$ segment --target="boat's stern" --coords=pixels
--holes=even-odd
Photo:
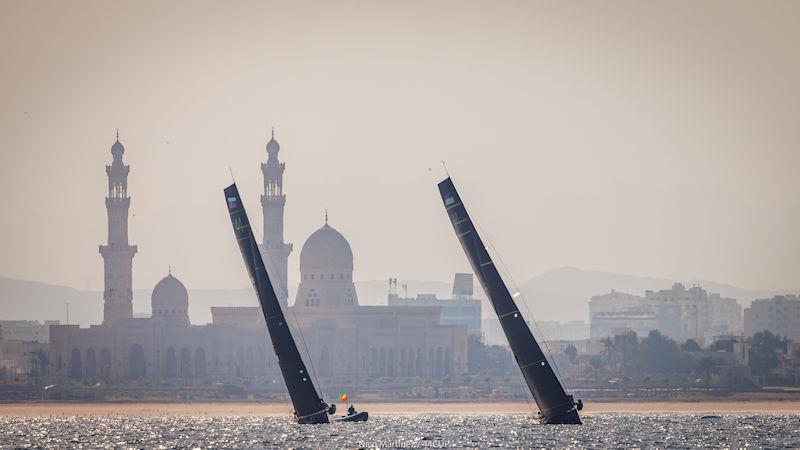
[[[578,425],[582,424],[577,408],[575,406],[569,410],[559,415],[555,416],[545,417],[541,417],[541,423],[546,424],[553,424],[574,425]]]
[[[330,422],[328,417],[328,413],[327,408],[323,410],[315,413],[302,416],[296,418],[298,424],[326,424]]]

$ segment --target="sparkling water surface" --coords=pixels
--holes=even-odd
[[[0,417],[0,447],[103,447],[172,448],[201,447],[205,448],[312,447],[316,448],[363,447],[406,448],[484,447],[559,447],[594,448],[669,447],[673,448],[728,447],[800,448],[800,415],[772,415],[722,414],[718,416],[683,414],[597,414],[585,416],[583,426],[547,426],[533,423],[529,417],[518,415],[478,415],[421,414],[396,416],[375,416],[365,423],[334,423],[327,425],[298,425],[281,416],[243,417]]]

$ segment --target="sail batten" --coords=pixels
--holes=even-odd
[[[285,315],[276,295],[262,258],[241,198],[235,183],[224,189],[228,210],[236,238],[251,280],[259,300],[266,324],[291,401],[295,410],[296,419],[300,423],[328,423],[328,405],[323,401],[306,368],[286,320]]]
[[[478,280],[490,301],[496,313],[513,354],[527,385],[539,408],[542,420],[547,423],[568,424],[581,424],[573,397],[567,394],[519,310],[478,233],[450,177],[437,184],[447,213],[457,236]]]

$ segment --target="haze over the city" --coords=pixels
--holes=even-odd
[[[285,163],[286,239],[296,245],[289,261],[289,282],[297,283],[299,250],[308,235],[323,224],[325,212],[354,248],[356,280],[408,279],[445,281],[469,268],[442,208],[435,185],[444,174],[439,160],[445,160],[472,213],[518,282],[559,266],[683,280],[702,278],[749,288],[797,288],[800,284],[800,198],[797,185],[800,157],[800,54],[793,48],[800,39],[800,2],[660,2],[541,4],[536,2],[302,3],[274,3],[115,2],[87,4],[4,1],[0,3],[0,199],[6,207],[0,222],[0,276],[102,291],[104,263],[96,248],[106,239],[106,166],[117,127],[131,168],[128,191],[131,196],[130,242],[140,248],[134,260],[133,287],[149,289],[166,274],[169,264],[189,288],[240,288],[249,284],[230,227],[221,191],[234,174],[255,223],[260,222],[261,164],[272,125]]]

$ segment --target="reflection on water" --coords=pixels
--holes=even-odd
[[[18,446],[23,447],[158,447],[382,447],[417,448],[518,446],[599,448],[616,447],[800,447],[800,415],[782,415],[778,416],[731,414],[712,416],[681,414],[599,414],[586,416],[584,426],[548,426],[533,424],[529,418],[516,415],[463,416],[459,415],[431,415],[375,416],[366,423],[338,423],[300,426],[290,422],[288,417],[77,417],[0,417],[0,447]]]

